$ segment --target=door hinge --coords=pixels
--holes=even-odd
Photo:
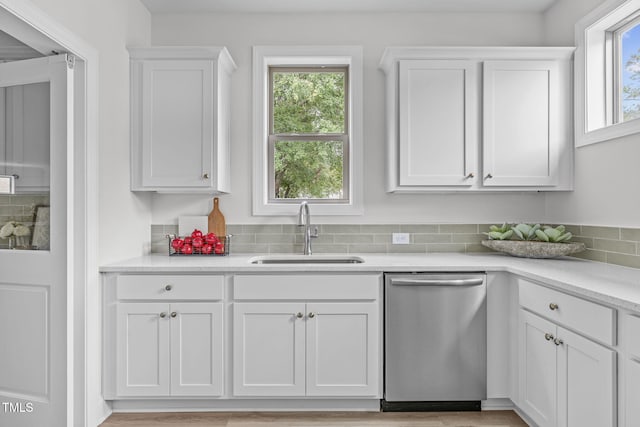
[[[71,54],[67,53],[69,54],[66,54],[66,59],[67,65],[69,69],[73,69],[75,64],[75,55]]]

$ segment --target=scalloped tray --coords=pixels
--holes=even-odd
[[[583,251],[587,248],[584,243],[575,242],[561,243],[556,243],[533,241],[488,240],[482,240],[482,245],[494,250],[518,257],[533,258],[551,258],[568,255]]]

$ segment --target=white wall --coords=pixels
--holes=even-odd
[[[129,192],[129,61],[126,46],[131,45],[150,44],[151,18],[146,8],[138,0],[55,0],[31,0],[35,5],[98,51],[99,57],[99,207],[99,233],[93,240],[98,247],[100,263],[141,255],[147,250],[149,245],[150,199],[148,195],[140,195]]]
[[[384,168],[383,117],[384,83],[383,74],[377,67],[384,48],[388,46],[427,45],[540,45],[543,41],[543,18],[541,14],[453,14],[399,13],[395,14],[322,14],[318,15],[292,14],[185,14],[153,15],[152,44],[157,45],[223,45],[228,47],[239,68],[233,75],[232,97],[232,193],[221,197],[221,209],[229,223],[287,223],[295,221],[293,217],[252,217],[251,198],[252,136],[251,131],[252,109],[251,49],[253,45],[286,44],[349,44],[362,45],[364,49],[365,139],[365,216],[315,217],[313,221],[329,223],[462,223],[539,220],[543,217],[545,196],[541,194],[502,194],[390,195],[384,192]],[[187,195],[152,195],[152,222],[156,224],[175,223],[178,215],[204,215],[211,209],[211,198],[207,196]]]
[[[547,195],[547,221],[552,222],[610,226],[640,227],[640,194],[638,187],[640,180],[640,136],[636,135],[577,148],[575,158],[575,191],[570,194]],[[545,26],[546,44],[574,44],[573,28],[576,22],[597,6],[604,2],[601,0],[559,0],[559,2],[545,14]]]

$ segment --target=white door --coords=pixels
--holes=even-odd
[[[233,307],[234,313],[233,336],[234,354],[233,358],[234,396],[303,396],[305,392],[305,303],[235,303]]]
[[[306,324],[307,338],[307,396],[377,396],[379,380],[378,311],[376,303],[308,303]]]
[[[615,423],[615,414],[617,410],[616,400],[615,361],[616,352],[562,328],[558,328],[558,427],[614,427]]]
[[[559,66],[556,61],[485,61],[483,68],[484,83],[483,88],[483,186],[552,186],[558,184],[560,144],[564,143],[558,118],[561,113],[559,106]]]
[[[0,88],[48,81],[50,98],[50,218],[47,235],[50,243],[48,250],[0,250],[0,337],[2,343],[0,353],[0,425],[16,427],[27,426],[65,426],[67,422],[68,353],[71,338],[68,332],[67,315],[68,311],[67,240],[67,155],[71,142],[72,116],[68,115],[68,104],[73,98],[72,70],[68,67],[65,55],[11,62],[0,64]]]
[[[221,396],[223,391],[223,303],[172,303],[170,309],[171,339],[171,396]]]
[[[519,356],[520,384],[520,405],[524,412],[528,415],[541,427],[556,427],[557,377],[556,347],[553,342],[556,332],[556,326],[552,323],[545,320],[524,310],[520,310],[520,352]]]
[[[118,396],[169,396],[170,384],[169,370],[170,366],[169,338],[170,330],[170,308],[168,303],[122,303],[117,305],[116,348],[117,392]]]
[[[478,137],[477,118],[478,80],[477,73],[478,63],[473,61],[453,60],[401,60],[399,66],[399,181],[401,186],[471,186],[477,179],[477,153]]]

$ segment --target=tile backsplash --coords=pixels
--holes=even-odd
[[[318,224],[319,237],[313,240],[313,249],[315,253],[384,253],[491,252],[479,243],[487,237],[482,233],[488,230],[489,224],[384,224],[380,225],[358,224]],[[634,228],[602,227],[579,225],[570,225],[566,228],[573,233],[575,242],[584,242],[588,250],[575,255],[580,258],[636,268],[640,268],[640,229]],[[303,240],[302,229],[294,225],[246,225],[228,225],[228,233],[233,235],[231,249],[232,253],[302,253]],[[167,253],[168,245],[166,234],[177,234],[177,225],[151,225],[152,253]],[[410,233],[410,243],[403,245],[392,245],[392,236],[393,232],[402,233]]]
[[[0,227],[4,226],[9,221],[18,221],[31,228],[31,231],[33,231],[34,216],[36,207],[40,205],[49,205],[49,193],[34,193],[32,194],[6,195],[0,195]],[[8,239],[4,239],[0,238],[0,249],[8,247]]]

